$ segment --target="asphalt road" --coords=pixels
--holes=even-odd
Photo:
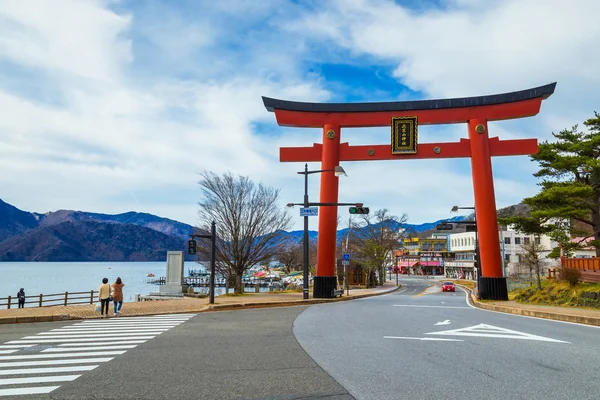
[[[463,292],[441,293],[435,283],[418,279],[403,280],[404,288],[392,294],[352,301],[303,307],[291,307],[191,314],[122,318],[76,322],[62,322],[0,326],[0,399],[261,399],[276,400],[309,399],[345,400],[356,399],[598,399],[600,391],[600,332],[597,328],[484,311],[468,306]]]
[[[351,396],[313,361],[302,349],[292,334],[292,323],[306,307],[288,307],[207,313],[192,315],[122,318],[75,323],[22,324],[0,327],[0,375],[0,398],[33,399],[269,399],[275,400],[306,399],[353,400]],[[34,394],[36,390],[49,392]]]
[[[357,399],[547,399],[600,399],[600,328],[491,312],[473,308],[467,304],[464,292],[443,293],[430,281],[415,278],[401,281],[405,286],[401,292],[353,301],[312,306],[303,312],[294,322],[294,332],[300,344],[316,362]]]

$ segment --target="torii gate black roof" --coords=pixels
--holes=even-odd
[[[556,82],[546,85],[519,91],[484,96],[430,100],[383,102],[349,103],[321,103],[299,102],[283,100],[266,97],[262,97],[264,105],[269,112],[274,112],[275,109],[302,112],[327,113],[345,113],[405,111],[442,109],[484,106],[523,101],[541,97],[545,100],[553,94],[556,86]]]

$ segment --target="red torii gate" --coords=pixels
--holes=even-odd
[[[307,147],[284,147],[280,149],[280,162],[322,162],[321,169],[332,170],[342,161],[355,161],[470,157],[471,161],[482,274],[478,283],[480,299],[508,300],[506,280],[503,276],[499,240],[491,157],[496,156],[523,155],[535,154],[538,150],[537,139],[501,140],[497,137],[489,138],[487,122],[528,117],[538,114],[543,100],[554,93],[556,82],[544,86],[515,92],[485,96],[448,99],[395,102],[357,103],[312,103],[287,101],[263,97],[263,103],[268,111],[274,112],[278,125],[323,129],[323,143]],[[371,145],[353,146],[340,142],[341,127],[365,127],[388,126],[398,117],[413,117],[420,125],[459,123],[467,123],[469,138],[457,142],[420,144],[417,152],[416,132],[414,139],[414,154],[392,154],[389,145]],[[337,207],[323,207],[319,214],[317,268],[314,284],[313,298],[329,298],[336,287],[336,252]],[[338,179],[333,172],[324,172],[321,177],[320,202],[338,203]]]

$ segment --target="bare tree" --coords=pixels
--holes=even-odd
[[[541,278],[543,266],[543,262],[541,259],[541,254],[546,250],[540,243],[539,245],[535,239],[526,244],[521,244],[521,249],[523,250],[520,254],[520,263],[528,268],[529,272],[529,278],[532,283],[534,273],[536,277],[537,289],[540,290],[542,289],[541,284]]]
[[[350,234],[352,245],[357,256],[355,259],[362,267],[366,274],[366,283],[368,288],[371,284],[371,276],[374,271],[378,271],[380,278],[380,284],[383,284],[385,277],[385,264],[393,250],[399,246],[399,242],[405,235],[404,230],[400,227],[408,221],[408,217],[405,213],[400,217],[389,214],[388,209],[380,209],[371,214],[367,214],[361,215],[361,221],[353,225],[351,234]]]
[[[282,232],[291,226],[291,216],[278,205],[279,190],[254,182],[247,177],[237,176],[227,173],[220,176],[212,172],[204,171],[199,182],[203,197],[199,204],[199,213],[200,225],[205,232],[212,221],[216,222],[217,235],[216,258],[235,279],[235,294],[243,293],[242,276],[250,267],[267,261],[279,251],[284,239]],[[199,244],[198,252],[202,258],[206,259],[206,255],[211,253],[209,240],[201,240]]]
[[[289,273],[294,270],[300,265],[302,265],[303,250],[301,244],[297,243],[288,243],[283,246],[278,254],[279,260],[284,266],[286,272]]]

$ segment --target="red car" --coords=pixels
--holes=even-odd
[[[451,282],[444,282],[442,285],[442,291],[445,292],[455,292],[455,284]]]

